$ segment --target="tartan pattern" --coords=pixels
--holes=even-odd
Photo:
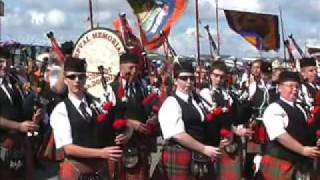
[[[150,175],[151,157],[151,153],[155,148],[156,150],[156,142],[154,137],[147,136],[134,134],[132,138],[130,140],[128,144],[128,147],[138,147],[139,153],[139,161],[137,165],[134,168],[130,169],[125,168],[123,162],[125,162],[124,158],[121,163],[121,175],[120,180],[146,180],[150,179]]]
[[[0,146],[1,146],[10,150],[18,149],[22,150],[23,153],[25,158],[25,168],[20,171],[13,171],[4,166],[3,162],[0,159],[0,179],[8,179],[12,180],[19,179],[33,180],[34,178],[34,167],[32,153],[31,145],[29,139],[19,135],[20,134],[11,134],[1,142],[0,141]]]
[[[140,158],[138,163],[135,168],[129,169],[128,169],[122,166],[121,173],[121,180],[148,180],[149,178],[150,161],[149,161],[151,154],[149,153],[143,153],[143,155],[138,158]]]
[[[188,180],[191,175],[190,176],[189,170],[189,166],[191,162],[191,152],[185,149],[178,145],[172,145],[168,146],[165,146],[161,157],[161,162],[163,166],[164,174],[166,178],[167,179],[184,180]]]
[[[59,149],[56,149],[54,137],[53,132],[51,129],[50,132],[47,134],[46,134],[38,152],[37,156],[41,159],[56,162],[60,162],[64,160],[64,156],[65,156],[63,148]]]
[[[291,180],[293,176],[294,168],[293,164],[287,161],[283,160],[267,155],[265,155],[262,160],[260,169],[262,173],[263,179],[268,180]]]
[[[109,176],[107,170],[107,165],[105,169],[102,168],[104,167],[99,167],[103,169],[99,170],[97,170],[92,167],[84,165],[78,166],[81,164],[73,161],[65,160],[64,162],[60,163],[59,176],[59,180],[78,180],[79,176],[83,173],[88,173],[88,169],[90,172],[90,173],[94,173],[97,171],[99,171],[99,175],[101,175],[104,179],[105,180],[109,180]],[[86,167],[85,169],[82,167]]]
[[[240,180],[241,178],[241,165],[239,153],[238,153],[234,155],[230,155],[224,150],[221,152],[223,153],[221,158],[217,161],[218,169],[218,179],[221,180],[226,180],[224,179],[231,180]]]
[[[215,178],[213,174],[214,174],[213,166],[209,168],[209,173],[210,173],[207,177],[199,178],[194,177],[191,175],[189,167],[191,162],[191,151],[188,150],[184,148],[179,145],[165,145],[162,153],[160,161],[155,171],[155,176],[151,179],[158,180],[158,179],[165,180],[214,180]]]
[[[258,144],[250,140],[249,142],[248,140],[247,147],[247,152],[250,153],[261,153],[262,149],[261,151],[261,144]]]

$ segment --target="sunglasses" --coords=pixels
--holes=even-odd
[[[193,76],[179,76],[178,79],[185,81],[187,81],[189,79],[192,81],[196,80],[195,79],[195,77]]]
[[[86,74],[73,74],[69,75],[66,75],[66,79],[67,78],[71,80],[75,80],[77,77],[79,81],[80,80],[84,80],[86,78]]]

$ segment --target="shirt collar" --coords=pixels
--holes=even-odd
[[[72,103],[76,108],[79,108],[81,103],[84,102],[86,104],[87,104],[85,100],[85,98],[82,98],[81,100],[69,94],[68,97]]]
[[[189,95],[184,93],[177,90],[176,91],[176,95],[186,102],[188,102]]]
[[[293,107],[294,107],[294,105],[295,103],[287,100],[282,97],[280,97],[281,100]]]

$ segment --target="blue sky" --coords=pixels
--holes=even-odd
[[[2,40],[13,40],[24,43],[44,44],[48,45],[49,42],[45,35],[49,31],[53,31],[61,42],[68,40],[76,41],[81,34],[89,29],[88,14],[88,0],[4,0],[5,4],[5,17],[1,17],[1,36]],[[220,8],[266,13],[279,14],[279,7],[282,7],[286,35],[292,33],[300,46],[304,49],[305,45],[310,46],[320,46],[320,24],[319,20],[320,14],[320,1],[316,0],[219,0]],[[189,0],[188,6],[185,15],[174,28],[170,36],[170,40],[173,46],[179,54],[191,56],[196,54],[195,23],[194,0]],[[259,55],[257,51],[229,28],[222,10],[219,14],[222,43],[221,52],[224,54],[234,55],[240,57],[253,57]],[[126,12],[132,26],[136,26],[134,16],[126,0],[93,0],[95,12],[94,16],[96,21],[100,26],[112,28],[111,23],[117,16],[119,12]],[[208,42],[206,34],[202,26],[209,24],[213,31],[215,27],[215,0],[199,0],[201,23],[201,34],[203,34],[203,38],[201,38],[201,54],[209,54]],[[263,53],[263,56],[282,56],[282,49],[277,52],[271,52]],[[211,33],[215,36],[215,32]]]

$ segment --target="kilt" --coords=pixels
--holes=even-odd
[[[62,180],[78,180],[79,177],[84,174],[97,174],[101,176],[104,180],[110,180],[110,178],[108,174],[108,171],[107,162],[103,160],[97,160],[89,159],[84,162],[80,162],[72,160],[65,159],[64,162],[60,163],[59,175],[59,179]]]
[[[123,180],[148,180],[150,177],[149,173],[150,169],[150,153],[148,154],[143,154],[146,156],[141,156],[140,155],[138,164],[133,168],[132,169],[128,169],[123,166],[122,165],[120,179]]]
[[[240,157],[239,153],[234,154],[236,155],[231,155],[226,152],[223,149],[222,153],[223,153],[221,158],[217,161],[217,171],[218,179],[221,180],[226,180],[224,179],[233,180],[237,180],[241,179],[241,166]]]
[[[293,177],[294,171],[294,167],[292,163],[287,161],[283,160],[267,155],[264,155],[262,159],[261,166],[260,168],[262,173],[263,179],[268,180],[277,180],[281,179],[282,180],[291,180]]]
[[[44,139],[41,145],[37,155],[39,159],[44,160],[56,162],[62,162],[64,159],[64,152],[62,148],[60,149],[56,149],[53,133],[51,129],[44,137]]]
[[[161,158],[154,175],[153,179],[170,180],[213,180],[215,179],[214,174],[214,170],[213,165],[209,167],[209,175],[205,177],[201,178],[197,178],[192,176],[190,169],[190,164],[192,159],[192,155],[191,151],[177,144],[168,145],[165,145],[162,152]]]
[[[258,144],[250,140],[247,142],[247,153],[251,153],[255,154],[260,153],[262,152],[261,145],[262,144]]]
[[[121,163],[121,172],[120,179],[123,180],[146,180],[150,179],[150,175],[151,157],[151,152],[155,150],[156,148],[156,142],[154,137],[151,137],[143,135],[135,135],[135,136],[131,138],[128,144],[128,147],[136,147],[138,148],[139,156],[139,161],[137,165],[135,167],[128,169],[124,166],[124,161],[125,163],[124,157]]]
[[[22,170],[17,172],[9,169],[10,168],[5,167],[4,163],[0,160],[0,173],[1,179],[5,179],[16,180],[20,179],[33,180],[34,178],[34,171],[35,171],[34,167],[32,154],[31,145],[27,138],[21,136],[16,134],[13,134],[4,139],[4,141],[0,142],[0,146],[1,146],[9,150],[13,150],[18,149],[22,150],[23,154],[25,158],[25,166]]]

